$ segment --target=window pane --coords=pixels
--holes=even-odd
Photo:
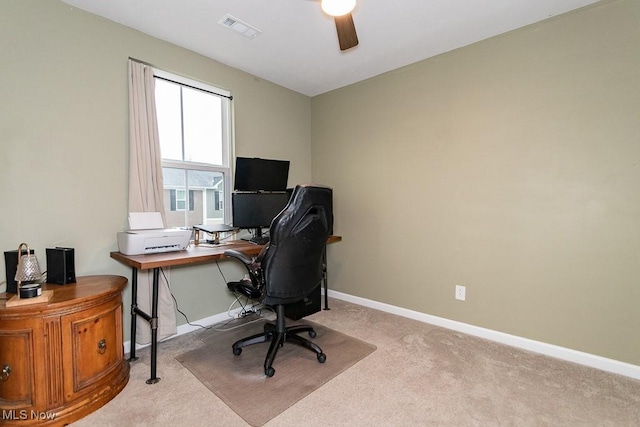
[[[184,137],[185,155],[184,160],[189,161],[208,163],[222,166],[222,113],[221,98],[203,91],[183,87]]]
[[[224,223],[229,221],[230,209],[224,201],[230,199],[231,151],[229,106],[230,98],[214,93],[227,93],[220,89],[155,69],[156,77],[156,104],[158,115],[158,127],[165,183],[164,189],[165,211],[167,218],[167,227],[184,227],[203,223],[207,224]]]
[[[224,211],[222,199],[224,192],[224,185],[223,174],[219,172],[173,168],[164,167],[163,171],[165,210],[167,221],[166,227],[183,227],[201,224],[219,224],[224,223]],[[207,196],[216,192],[220,192],[217,207],[214,198]]]
[[[182,160],[182,126],[181,111],[180,86],[176,84],[159,79],[155,79],[155,92],[159,137],[161,148],[162,158],[173,160]]]

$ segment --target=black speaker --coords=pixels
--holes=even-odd
[[[308,316],[321,310],[321,286],[319,285],[311,294],[301,301],[285,305],[285,316],[293,320],[298,320],[306,316]]]
[[[18,261],[18,250],[14,250],[10,251],[4,251],[6,274],[6,281],[7,285],[6,292],[9,293],[17,293],[17,283],[15,277],[17,269]],[[26,250],[22,249],[22,254],[26,255]],[[30,253],[33,254],[34,250],[30,248]]]
[[[47,283],[63,285],[63,284],[74,283],[76,282],[74,259],[74,248],[67,248],[57,247],[55,248],[46,248],[47,270]]]

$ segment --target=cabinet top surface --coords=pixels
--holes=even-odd
[[[41,314],[48,311],[53,311],[87,303],[93,300],[98,300],[110,295],[114,295],[121,292],[124,288],[127,282],[127,278],[115,275],[98,275],[94,276],[85,276],[77,277],[77,283],[64,285],[44,284],[42,286],[43,290],[52,290],[53,294],[48,302],[30,304],[6,308],[6,302],[16,294],[0,293],[0,315],[7,315],[10,313],[28,313]]]

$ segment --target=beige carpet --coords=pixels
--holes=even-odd
[[[244,348],[241,355],[235,357],[231,350],[232,344],[239,339],[262,331],[265,321],[260,321],[229,331],[210,331],[200,334],[199,338],[206,344],[202,347],[180,354],[175,358],[184,366],[202,383],[214,393],[249,424],[256,427],[261,426],[300,400],[374,351],[375,346],[336,331],[308,321],[299,321],[291,324],[308,324],[315,328],[317,336],[311,340],[319,345],[327,356],[326,363],[319,363],[314,353],[297,345],[287,344],[280,348],[273,365],[277,373],[272,378],[265,377],[263,364],[270,343],[255,344]],[[308,338],[306,333],[300,335]]]
[[[374,352],[266,423],[264,427],[364,427],[379,426],[512,427],[570,427],[601,426],[622,427],[640,425],[640,381],[532,353],[335,299],[329,299],[331,310],[319,312],[305,319],[370,343],[378,347]],[[202,332],[195,332],[160,343],[158,358],[158,375],[162,380],[152,386],[144,382],[149,376],[149,347],[139,351],[140,359],[131,365],[130,381],[122,392],[102,408],[75,423],[72,427],[152,427],[163,426],[200,427],[205,426],[248,427],[247,423],[174,358],[181,353],[207,345],[199,338]],[[246,399],[259,399],[261,395],[247,388]],[[276,364],[276,378],[284,368]]]

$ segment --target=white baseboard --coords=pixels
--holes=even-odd
[[[640,366],[635,365],[611,359],[554,345],[467,324],[398,307],[383,303],[335,291],[329,290],[330,297],[401,316],[434,325],[490,340],[499,343],[587,366],[636,379],[640,379]]]
[[[611,359],[554,345],[496,331],[411,310],[335,291],[329,290],[330,297],[408,318],[433,325],[442,327],[503,344],[586,366],[640,380],[640,366]],[[191,323],[193,324],[207,326],[229,319],[229,312],[223,312]],[[177,327],[177,334],[166,339],[170,339],[199,329],[199,327],[185,324]],[[124,342],[124,352],[129,354],[131,342]],[[136,349],[144,348],[151,344],[137,344]],[[238,310],[231,311],[231,315],[235,315]]]

